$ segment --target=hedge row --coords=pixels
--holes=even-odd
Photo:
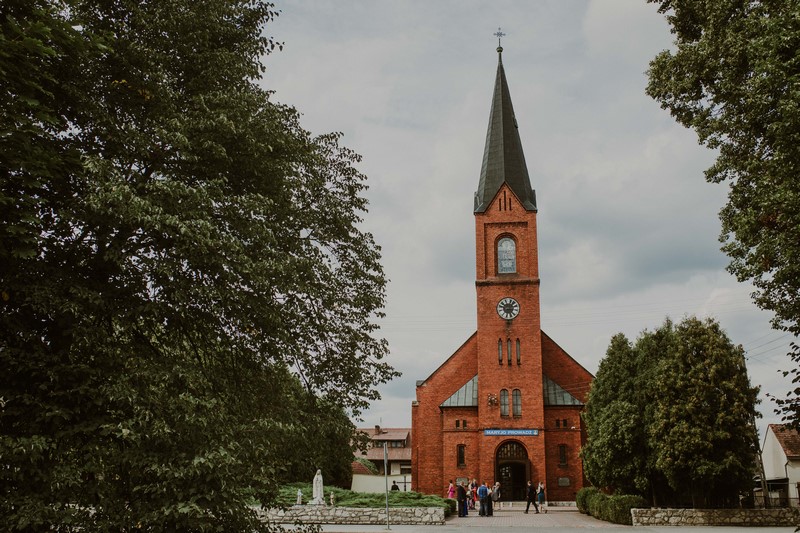
[[[649,507],[648,501],[639,496],[629,495],[608,495],[603,493],[595,487],[587,487],[578,491],[576,495],[576,504],[581,513],[588,514],[598,519],[619,524],[632,525],[631,508],[645,508]]]

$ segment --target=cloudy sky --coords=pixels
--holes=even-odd
[[[739,283],[724,270],[728,260],[719,250],[717,213],[725,201],[727,186],[706,183],[702,174],[715,155],[697,144],[694,132],[682,128],[644,92],[648,62],[672,41],[664,18],[642,0],[437,1],[295,0],[277,3],[282,14],[266,30],[285,47],[267,58],[263,86],[275,92],[274,100],[295,106],[303,115],[303,125],[313,133],[343,132],[343,144],[364,156],[360,168],[368,177],[370,206],[363,225],[382,247],[384,269],[390,279],[383,333],[391,348],[390,363],[404,375],[381,388],[383,399],[366,412],[360,425],[409,426],[416,380],[425,379],[474,332],[476,325],[473,195],[478,183],[497,60],[495,31],[502,26],[505,68],[538,208],[542,329],[594,374],[613,334],[623,332],[633,341],[642,330],[657,328],[667,315],[677,321],[686,315],[715,316],[734,342],[745,346],[751,381],[762,386],[759,428],[778,421],[765,392],[784,394],[790,384],[778,371],[789,367],[787,334],[769,329],[770,314],[758,310],[748,297],[753,288]]]

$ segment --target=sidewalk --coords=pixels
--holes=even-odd
[[[466,517],[460,518],[456,516],[448,518],[444,525],[430,526],[402,525],[390,525],[388,529],[386,525],[322,525],[323,533],[477,533],[481,532],[498,533],[497,530],[514,529],[507,533],[584,533],[588,529],[601,529],[605,533],[620,531],[632,533],[743,533],[743,527],[671,527],[667,526],[651,527],[634,527],[608,523],[580,513],[573,507],[549,507],[547,513],[535,514],[532,506],[528,515],[524,513],[524,503],[518,507],[516,503],[511,509],[495,509],[493,517],[480,517],[476,510]],[[757,533],[794,533],[794,527],[774,527],[757,528]]]

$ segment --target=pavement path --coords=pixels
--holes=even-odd
[[[425,526],[407,525],[390,525],[388,530],[386,525],[322,525],[323,533],[502,533],[502,530],[513,530],[505,533],[586,533],[586,530],[596,529],[600,533],[610,533],[614,531],[623,531],[629,533],[742,533],[747,529],[740,527],[709,526],[705,527],[672,527],[668,526],[636,527],[607,523],[582,514],[573,508],[564,509],[550,508],[547,513],[534,514],[532,507],[529,514],[523,513],[524,508],[495,509],[493,517],[481,517],[475,512],[466,517],[449,517],[444,525]],[[757,529],[752,533],[794,533],[794,527],[766,527]]]

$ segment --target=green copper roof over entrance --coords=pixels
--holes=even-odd
[[[478,403],[478,375],[476,375],[464,385],[449,398],[440,404],[440,407],[477,407]]]
[[[484,212],[504,182],[507,183],[528,211],[537,211],[535,192],[532,190],[520,138],[502,62],[502,47],[498,47],[498,66],[479,184],[475,196],[474,212]]]
[[[543,375],[543,387],[544,405],[549,406],[583,405],[581,401],[576,398],[556,383],[546,376]]]

